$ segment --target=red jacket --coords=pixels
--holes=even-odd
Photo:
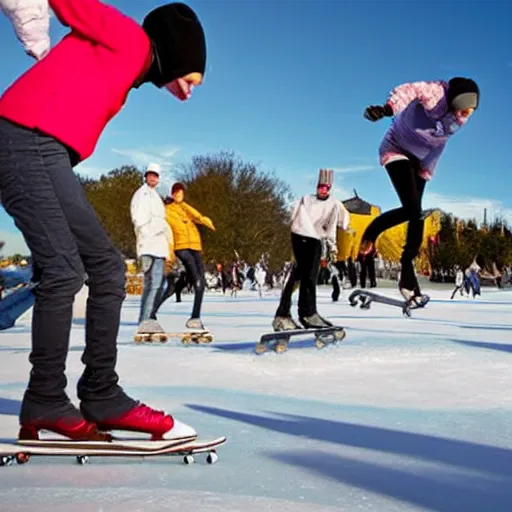
[[[9,87],[0,98],[0,116],[31,129],[36,129],[60,141],[75,151],[82,161],[91,155],[105,126],[121,109],[131,88],[149,61],[151,53],[151,45],[148,37],[140,25],[114,8],[103,4],[98,0],[49,0],[50,6],[59,20],[72,30],[51,51],[47,56],[33,66]]]

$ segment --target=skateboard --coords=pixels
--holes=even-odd
[[[166,343],[169,338],[180,338],[182,343],[187,345],[191,343],[199,344],[210,343],[213,341],[213,336],[209,331],[205,330],[189,330],[191,331],[173,332],[147,333],[136,333],[134,336],[134,340],[136,344],[154,342]]]
[[[220,437],[215,439],[202,441],[192,438],[188,439],[155,441],[133,440],[93,441],[49,440],[22,440],[0,444],[0,466],[8,466],[14,463],[24,464],[33,456],[74,456],[79,464],[87,464],[91,456],[123,457],[182,456],[184,464],[191,464],[195,462],[194,455],[199,454],[206,454],[206,463],[212,464],[218,461],[217,447],[227,442],[227,437]]]
[[[343,340],[346,335],[345,329],[340,326],[333,326],[324,328],[314,328],[278,331],[270,333],[263,334],[256,345],[255,350],[257,354],[261,354],[271,349],[278,353],[283,353],[288,347],[288,343],[292,337],[312,335],[315,337],[315,346],[319,349],[323,348],[327,345],[334,344]]]
[[[371,303],[376,302],[401,308],[405,317],[411,317],[411,311],[415,309],[424,308],[430,300],[429,296],[423,294],[421,302],[418,303],[414,298],[409,300],[402,300],[388,297],[372,292],[364,290],[356,290],[351,293],[348,299],[351,306],[356,307],[359,303],[360,309],[370,309]]]

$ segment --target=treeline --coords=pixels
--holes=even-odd
[[[174,180],[183,182],[186,187],[186,201],[213,220],[216,227],[215,233],[199,227],[203,238],[204,260],[209,263],[231,263],[237,256],[251,263],[256,263],[262,254],[266,254],[272,271],[282,267],[283,262],[291,258],[289,205],[292,199],[291,187],[271,173],[261,169],[255,164],[243,161],[232,153],[222,152],[215,154],[195,157],[188,163],[174,169]],[[510,226],[502,219],[496,219],[488,226],[481,227],[473,220],[462,220],[450,214],[442,213],[441,228],[435,243],[430,244],[429,257],[432,269],[448,269],[457,264],[465,268],[477,257],[480,265],[492,272],[494,264],[499,270],[505,265],[512,265],[512,235]],[[95,179],[77,175],[89,200],[110,237],[126,258],[136,258],[135,237],[130,215],[130,202],[134,193],[143,183],[143,170],[132,166],[123,166]],[[16,255],[13,261],[22,259],[21,255]]]
[[[432,264],[432,268],[445,269],[452,268],[456,263],[466,269],[476,257],[479,264],[492,273],[494,264],[500,271],[504,265],[512,265],[512,230],[505,220],[497,218],[487,225],[478,226],[475,220],[466,220],[460,219],[450,214],[443,213],[441,220],[441,229],[437,238],[437,243],[431,245],[430,259]]]
[[[271,267],[276,269],[291,256],[288,206],[292,198],[290,187],[271,173],[263,170],[254,164],[245,162],[231,153],[222,152],[217,154],[193,157],[190,163],[181,166],[174,170],[174,180],[184,183],[186,190],[185,201],[213,220],[217,231],[212,232],[199,226],[203,240],[204,261],[211,263],[231,263],[237,256],[251,263],[256,263],[265,252]],[[143,183],[143,170],[132,166],[124,166],[96,179],[78,176],[88,198],[98,215],[102,224],[115,244],[128,259],[136,256],[134,231],[130,216],[130,202],[134,193]]]

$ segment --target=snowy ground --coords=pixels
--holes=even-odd
[[[398,309],[374,303],[370,312],[350,307],[345,300],[333,305],[328,288],[319,288],[319,311],[347,328],[347,339],[339,346],[317,351],[312,340],[296,341],[285,354],[254,355],[253,348],[260,334],[268,330],[279,297],[270,293],[260,300],[253,292],[245,292],[237,299],[213,293],[205,297],[204,320],[217,338],[213,346],[183,347],[176,340],[165,345],[135,346],[132,340],[138,312],[138,297],[129,297],[125,302],[119,339],[119,371],[125,389],[141,400],[174,413],[178,418],[194,426],[203,437],[228,435],[229,443],[219,450],[220,462],[210,467],[201,460],[193,466],[183,466],[180,459],[93,459],[88,466],[78,466],[72,458],[34,458],[26,465],[0,468],[0,510],[5,511],[133,511],[137,510],[260,511],[299,512],[339,510],[350,511],[511,511],[512,503],[512,292],[483,289],[483,298],[451,301],[446,286],[426,289],[433,299],[426,310],[413,311],[413,318],[406,320]],[[29,325],[26,318],[16,327],[0,334],[0,438],[13,438],[17,433],[17,413],[29,370]],[[81,371],[80,356],[83,348],[84,322],[80,307],[74,321],[68,368],[70,396]],[[167,330],[179,330],[190,313],[191,297],[186,295],[183,303],[167,302],[159,320]],[[384,293],[397,294],[392,288],[385,288]]]

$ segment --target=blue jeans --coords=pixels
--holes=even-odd
[[[141,255],[141,261],[142,269],[144,273],[144,282],[143,291],[141,299],[141,306],[139,318],[139,324],[144,321],[150,319],[157,303],[157,299],[161,296],[164,280],[164,276],[165,258],[146,255]]]
[[[34,290],[35,298],[32,323],[32,348],[29,360],[32,365],[28,386],[23,399],[20,416],[22,422],[44,417],[58,419],[70,411],[71,404],[65,390],[67,383],[65,372],[75,295],[83,286],[87,273],[89,290],[85,327],[85,349],[81,358],[85,368],[77,386],[77,393],[82,411],[89,419],[98,421],[122,414],[134,406],[135,401],[128,397],[118,384],[118,376],[115,370],[117,355],[117,340],[122,302],[125,296],[125,266],[119,252],[114,246],[104,230],[72,168],[72,156],[65,146],[53,138],[17,125],[0,118],[0,189],[3,206],[22,233],[31,252],[39,284]]]

